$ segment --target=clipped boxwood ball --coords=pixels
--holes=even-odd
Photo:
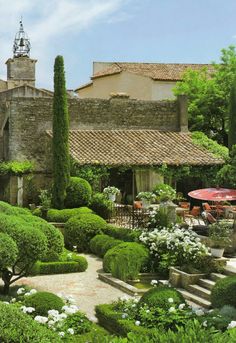
[[[14,265],[17,259],[18,250],[16,242],[8,235],[0,232],[0,269],[2,270],[10,266]]]
[[[61,298],[54,294],[49,292],[37,292],[37,293],[30,295],[26,297],[25,298],[24,302],[27,307],[31,307],[35,308],[35,310],[34,314],[37,315],[47,316],[48,315],[48,311],[54,309],[54,310],[58,310],[60,312],[64,304],[63,300]]]
[[[90,240],[90,251],[95,254],[99,256],[99,257],[103,257],[108,250],[121,243],[123,242],[120,240],[114,239],[114,238],[104,234],[100,234],[102,235],[97,235]]]
[[[172,306],[176,305],[180,305],[181,303],[185,303],[185,302],[184,298],[181,293],[176,290],[176,289],[164,286],[158,286],[160,287],[155,287],[149,290],[145,293],[143,295],[139,301],[139,306],[141,306],[145,303],[151,307],[158,307],[167,310]],[[169,299],[171,298],[173,299],[173,303],[169,302],[168,299]]]
[[[217,281],[212,290],[211,294],[211,298],[212,306],[217,308],[221,308],[225,305],[230,305],[234,307],[236,307],[236,276],[230,276],[224,278]]]
[[[129,279],[133,279],[137,278],[138,274],[146,267],[149,261],[149,253],[146,247],[141,244],[133,242],[124,242],[117,245],[107,251],[104,257],[103,262],[103,268],[105,272],[111,272],[113,276],[125,281]]]
[[[89,251],[89,244],[91,239],[98,234],[101,234],[103,229],[108,225],[105,220],[97,215],[93,214],[82,214],[78,216],[70,218],[65,225],[64,231],[64,235],[65,243],[68,248],[72,250],[73,246],[77,246],[77,252]]]
[[[71,177],[70,180],[69,185],[66,190],[66,194],[65,205],[66,208],[74,208],[88,205],[90,201],[92,193],[92,189],[89,183],[84,179],[77,177]]]
[[[47,215],[47,220],[50,222],[57,222],[64,223],[71,218],[71,217],[80,215],[81,214],[89,213],[93,213],[93,211],[87,207],[79,207],[81,208],[62,209],[63,210],[53,209],[49,209]]]

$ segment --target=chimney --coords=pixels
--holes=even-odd
[[[187,96],[185,95],[178,95],[177,98],[178,105],[179,111],[179,131],[182,132],[188,132],[188,115],[187,100]]]

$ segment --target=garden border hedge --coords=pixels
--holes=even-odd
[[[103,305],[99,305],[95,306],[95,310],[99,325],[100,325],[106,329],[110,332],[119,336],[121,336],[126,337],[129,332],[133,332],[137,334],[142,334],[147,336],[151,335],[152,329],[147,329],[136,325],[131,323],[129,320],[121,318],[122,314],[121,312],[114,311],[112,308],[112,304],[101,304]]]
[[[83,272],[87,269],[88,265],[88,264],[87,260],[82,256],[78,256],[78,261],[69,261],[45,262],[37,261],[34,265],[31,270],[30,275],[39,275],[43,274],[47,275],[54,274],[60,274],[78,272]]]

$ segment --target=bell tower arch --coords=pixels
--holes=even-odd
[[[20,26],[19,30],[16,34],[14,41],[13,48],[13,58],[11,58],[6,61],[7,69],[7,77],[8,89],[14,88],[26,84],[35,87],[35,65],[37,60],[30,58],[30,52],[31,46],[30,41],[24,29],[22,19],[20,21]]]

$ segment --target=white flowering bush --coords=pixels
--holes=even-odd
[[[224,331],[227,329],[233,330],[232,329],[236,328],[236,323],[235,319],[232,319],[232,309],[231,314],[223,313],[219,310],[209,310],[194,306],[193,307],[184,303],[178,303],[172,298],[168,298],[167,301],[169,307],[164,308],[160,306],[147,305],[146,303],[140,303],[136,297],[131,298],[121,298],[117,301],[112,303],[107,310],[109,313],[116,313],[116,317],[119,322],[123,320],[128,321],[134,325],[149,329],[157,328],[156,329],[165,331],[170,330],[176,331],[177,328],[184,327],[191,321],[199,323],[201,327],[207,330]],[[106,305],[98,305],[102,307]]]
[[[106,195],[112,194],[114,195],[118,195],[120,192],[121,191],[117,188],[113,186],[109,186],[103,189],[103,193]]]
[[[41,324],[58,333],[59,336],[66,340],[69,336],[74,335],[78,335],[83,334],[90,331],[92,326],[91,321],[87,318],[85,314],[79,311],[79,308],[75,304],[75,300],[72,295],[67,295],[63,293],[59,293],[58,296],[62,299],[65,304],[60,310],[56,309],[51,309],[47,311],[47,315],[40,315],[36,314],[36,309],[32,306],[26,306],[25,301],[29,296],[37,293],[36,289],[26,290],[23,286],[17,290],[17,298],[12,298],[8,304],[14,303],[18,303],[19,307],[23,313],[30,315],[34,320]]]
[[[120,318],[128,320],[136,326],[141,326],[147,328],[158,328],[166,330],[170,329],[175,330],[179,326],[183,326],[190,320],[196,319],[202,322],[203,320],[199,317],[205,315],[205,312],[201,309],[195,309],[189,306],[184,303],[180,304],[175,303],[173,298],[168,298],[166,303],[169,303],[169,308],[164,308],[145,304],[140,304],[138,299],[135,297],[130,299],[120,299],[112,304],[113,308],[116,312],[120,314]]]
[[[166,270],[171,266],[182,265],[197,262],[200,257],[208,255],[208,248],[202,243],[196,233],[191,230],[188,230],[181,228],[177,225],[172,228],[165,228],[158,230],[157,228],[150,232],[146,231],[142,233],[139,239],[144,245],[148,247],[150,253],[155,261],[155,265],[160,267],[161,269]]]

